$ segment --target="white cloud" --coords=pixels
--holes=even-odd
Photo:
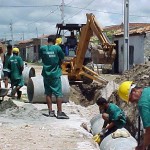
[[[63,0],[20,0],[8,0],[10,1],[4,0],[0,0],[0,38],[5,38],[10,39],[10,25],[9,25],[12,19],[13,26],[14,40],[21,36],[20,35],[24,33],[26,39],[29,38],[36,37],[37,35],[36,28],[38,31],[38,35],[56,33],[56,27],[55,29],[56,24],[61,22],[61,17],[60,6]],[[121,24],[123,21],[123,10],[124,0],[68,0],[64,0],[66,6],[64,8],[64,14],[65,18],[64,19],[66,23],[86,23],[86,13],[93,13],[102,26],[107,26],[115,24]],[[130,11],[130,22],[143,22],[150,23],[150,15],[149,17],[150,11],[149,7],[150,5],[150,0],[132,0],[129,5]],[[46,6],[44,7],[15,7],[17,6]],[[11,7],[2,7],[4,6],[13,6]]]

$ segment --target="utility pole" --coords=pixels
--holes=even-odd
[[[10,26],[11,37],[12,43],[12,48],[14,45],[13,32],[13,26],[12,21],[11,19]]]
[[[38,39],[38,30],[36,26],[36,31],[37,37]]]
[[[6,43],[6,33],[4,33],[5,39],[5,45]]]
[[[64,24],[64,4],[65,6],[64,0],[62,0],[61,7],[60,5],[61,16],[61,20],[62,22],[60,23]],[[63,37],[64,35],[64,29],[62,35]]]
[[[127,70],[129,70],[129,0],[124,0],[124,47],[123,51],[124,55],[124,71]]]
[[[64,3],[65,5],[64,0],[62,0],[61,7],[60,5],[61,16],[62,24],[64,24]]]
[[[24,40],[24,31],[22,37],[23,35],[23,42]]]

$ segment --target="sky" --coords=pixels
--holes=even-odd
[[[86,13],[93,13],[101,26],[103,27],[108,26],[121,24],[124,20],[124,0],[5,0],[0,0],[0,39],[7,40],[11,40],[13,36],[13,40],[20,40],[18,41],[39,37],[43,35],[51,34],[55,34],[57,30],[56,28],[56,24],[61,23],[64,19],[64,23],[86,23]],[[136,23],[150,23],[150,0],[129,0],[129,22]],[[62,9],[64,8],[64,12],[62,16]],[[64,1],[64,7],[62,7],[63,1]]]

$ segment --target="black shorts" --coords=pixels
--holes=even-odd
[[[10,72],[4,71],[3,70],[4,76],[5,77],[11,78],[10,77]]]

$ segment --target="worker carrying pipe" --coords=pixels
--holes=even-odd
[[[99,107],[101,114],[102,112],[102,117],[104,120],[104,124],[102,129],[100,133],[100,134],[102,137],[103,138],[116,131],[116,130],[124,127],[126,123],[126,117],[124,111],[115,104],[111,103],[108,102],[105,98],[101,97],[96,101],[96,103]]]
[[[138,145],[135,149],[136,150],[146,150],[146,147],[147,149],[149,145],[150,147],[150,87],[140,88],[142,87],[137,87],[136,84],[133,83],[133,81],[126,81],[122,83],[121,83],[118,90],[118,94],[120,98],[124,101],[128,103],[130,102],[133,103],[137,103],[139,111],[139,113],[141,117],[145,131],[144,135],[144,139],[143,142]]]

